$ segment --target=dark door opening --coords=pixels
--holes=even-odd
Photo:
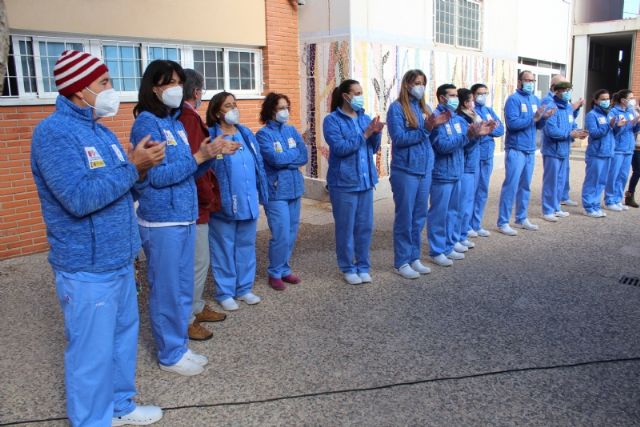
[[[630,80],[631,62],[633,54],[633,41],[634,33],[619,33],[615,34],[590,36],[589,47],[589,58],[587,78],[587,96],[589,100],[594,92],[599,89],[608,89],[612,94],[619,90],[623,89],[630,88]]]

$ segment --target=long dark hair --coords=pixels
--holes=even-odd
[[[593,95],[591,102],[591,106],[592,108],[596,106],[597,104],[597,99],[603,94],[610,94],[610,92],[608,90],[604,89],[598,89]]]
[[[402,79],[398,100],[401,106],[409,127],[414,128],[418,128],[418,120],[413,110],[410,105],[410,88],[418,77],[423,77],[426,88],[427,78],[423,71],[416,69],[406,71]],[[431,113],[427,107],[423,96],[419,101],[420,108],[424,114],[428,117]]]
[[[276,113],[276,109],[280,99],[285,99],[289,107],[291,104],[288,96],[280,93],[271,92],[264,99],[260,113],[260,121],[265,124],[269,121],[273,119]]]
[[[466,111],[463,111],[465,102],[474,97],[472,91],[466,88],[459,88],[457,91],[458,98],[459,100],[459,104],[456,110],[456,114],[462,115],[463,118],[470,123],[474,122],[473,121],[473,117],[469,115]]]
[[[612,99],[613,104],[620,104],[621,100],[627,98],[627,97],[632,91],[628,89],[622,89],[614,94],[613,97],[613,101]]]
[[[235,100],[236,98],[233,94],[225,91],[220,92],[213,96],[209,103],[206,114],[206,122],[208,127],[212,127],[215,125],[220,123],[221,119],[218,115],[225,100],[228,96],[232,96]]]
[[[334,89],[331,96],[331,104],[330,108],[331,112],[335,111],[339,107],[342,105],[343,101],[342,95],[350,92],[351,86],[357,84],[361,84],[357,81],[352,79],[348,79],[341,82],[339,86]]]
[[[170,113],[170,109],[163,103],[153,90],[154,87],[169,84],[175,71],[178,76],[181,84],[185,82],[186,78],[183,68],[176,62],[169,60],[154,60],[148,65],[143,74],[138,94],[138,102],[133,110],[134,117],[136,117],[145,110],[159,117],[165,117]]]

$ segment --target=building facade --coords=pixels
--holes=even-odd
[[[0,259],[42,251],[48,248],[38,197],[30,168],[30,145],[33,128],[53,111],[57,94],[53,77],[53,67],[58,56],[65,48],[87,51],[101,58],[108,65],[115,89],[120,92],[121,104],[118,116],[101,121],[115,132],[122,143],[128,143],[139,82],[146,65],[154,59],[171,59],[180,62],[184,67],[198,69],[205,77],[204,101],[200,111],[204,116],[209,98],[219,91],[226,90],[238,96],[242,123],[257,131],[259,127],[258,114],[264,94],[271,91],[285,92],[292,100],[292,124],[300,126],[296,105],[299,98],[298,25],[297,3],[290,0],[245,0],[230,2],[195,0],[176,2],[165,0],[114,0],[98,3],[81,0],[5,0],[11,35],[11,50],[3,94],[0,98]]]

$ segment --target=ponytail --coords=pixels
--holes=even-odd
[[[359,84],[359,82],[352,79],[348,79],[341,82],[339,86],[338,86],[332,91],[331,100],[330,111],[333,112],[342,105],[343,101],[342,95],[345,93],[349,93],[351,86],[355,84]]]
[[[621,100],[626,98],[632,91],[628,89],[622,89],[614,94],[613,97],[613,103],[617,105],[618,104],[620,104]]]

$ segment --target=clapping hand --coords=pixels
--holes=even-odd
[[[574,129],[570,134],[571,137],[577,139],[583,139],[587,137],[588,135],[588,131],[583,129]]]
[[[430,131],[434,129],[434,128],[443,124],[450,120],[451,116],[451,112],[447,110],[439,115],[431,114],[425,122],[425,127]]]
[[[366,130],[365,131],[364,136],[368,139],[372,134],[381,132],[385,125],[385,123],[381,121],[379,115],[377,115],[370,123]]]
[[[576,110],[580,108],[584,105],[585,101],[583,98],[580,98],[580,99],[572,103],[573,110]]]
[[[152,141],[150,135],[146,135],[136,146],[135,148],[128,146],[126,152],[129,162],[135,166],[138,171],[139,179],[143,179],[147,171],[152,167],[160,163],[164,158],[165,154],[166,142],[160,143],[156,141]]]

